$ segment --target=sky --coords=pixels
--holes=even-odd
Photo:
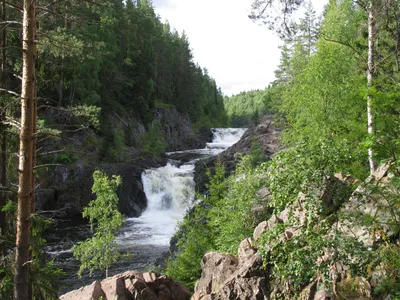
[[[195,61],[202,67],[208,69],[209,75],[213,77],[225,95],[230,96],[241,92],[256,89],[263,89],[274,80],[274,71],[279,63],[280,51],[278,47],[281,43],[278,37],[268,30],[266,26],[255,23],[248,18],[252,0],[152,0],[156,13],[160,15],[162,22],[168,21],[170,25],[181,33],[183,30],[187,34]],[[328,0],[312,0],[315,9],[319,14]]]

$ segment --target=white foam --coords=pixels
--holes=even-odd
[[[134,245],[154,245],[167,246],[172,236],[176,231],[177,223],[182,220],[186,212],[193,204],[195,200],[194,165],[197,158],[189,162],[178,167],[169,163],[164,167],[153,169],[148,169],[142,173],[142,180],[143,186],[147,199],[148,207],[139,218],[133,218],[127,219],[126,223],[121,233],[117,238],[117,243],[121,249],[126,249]],[[206,149],[202,149],[172,152],[166,154],[176,154],[187,153],[212,156],[218,154],[238,141],[244,133],[246,129],[238,128],[215,128],[213,131],[213,143],[208,143]]]

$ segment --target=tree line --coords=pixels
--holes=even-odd
[[[57,135],[51,119],[45,119],[46,111],[68,110],[77,116],[84,114],[90,119],[90,128],[103,136],[107,147],[112,149],[118,129],[111,126],[110,118],[114,114],[132,115],[141,120],[145,127],[152,128],[153,109],[158,106],[173,108],[188,116],[195,128],[221,126],[226,122],[222,92],[207,71],[194,62],[188,39],[185,33],[179,33],[160,21],[150,1],[144,0],[61,0],[21,0],[11,1],[2,0],[1,6],[0,135],[1,139],[0,178],[2,196],[0,201],[1,217],[1,235],[0,296],[10,298],[12,288],[14,299],[49,298],[54,296],[54,280],[50,277],[59,271],[52,271],[52,263],[45,264],[37,246],[42,240],[34,223],[40,218],[35,214],[36,168],[37,155],[47,135]],[[12,201],[7,203],[3,193],[16,186],[15,168],[18,168],[18,200],[16,205]]]
[[[282,38],[280,63],[275,73],[276,78],[265,91],[244,92],[224,100],[228,114],[239,125],[249,120],[256,109],[271,113],[283,131],[281,135],[282,150],[265,162],[261,160],[252,165],[254,154],[243,158],[236,171],[226,178],[222,165],[216,165],[215,175],[211,176],[207,194],[181,224],[181,232],[177,235],[179,252],[168,261],[167,273],[192,287],[202,272],[200,263],[204,253],[211,251],[229,252],[235,256],[240,242],[251,235],[257,224],[285,211],[292,215],[287,222],[277,222],[254,242],[263,258],[269,290],[281,299],[297,299],[305,287],[316,280],[318,289],[325,289],[341,299],[355,299],[367,290],[371,299],[398,298],[400,289],[399,232],[400,228],[399,177],[400,74],[399,59],[400,24],[399,20],[400,0],[330,0],[326,6],[321,19],[317,17],[310,1],[272,0],[254,0],[250,17],[265,24]],[[351,228],[364,228],[373,246],[366,246],[354,235],[335,229],[338,220],[351,223]],[[332,267],[338,260],[350,268],[346,278],[331,278]],[[381,165],[390,166],[387,180],[381,183],[378,175],[369,177]],[[326,191],[334,198],[334,211],[325,211],[322,202]],[[306,213],[306,221],[302,224],[295,212],[298,204]],[[350,180],[345,184],[332,184],[338,174]],[[289,227],[298,230],[292,238],[282,238]],[[366,278],[368,288],[363,287],[356,278]],[[304,15],[296,19],[294,12],[303,9]],[[323,254],[331,257],[324,262],[317,263]],[[347,208],[351,195],[355,210]],[[263,190],[268,192],[266,197],[259,194]],[[378,280],[374,277],[379,271],[381,275]]]

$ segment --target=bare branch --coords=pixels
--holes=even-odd
[[[18,21],[3,21],[1,22],[0,23],[1,24],[15,24],[22,25],[22,23]]]
[[[23,12],[23,8],[11,3],[7,2],[5,2],[5,4],[21,12],[22,14]]]
[[[63,152],[67,151],[66,150],[66,148],[60,150],[50,151],[36,154],[39,156],[41,156],[51,154]],[[37,151],[39,151],[42,149],[37,149]]]
[[[18,97],[20,97],[20,94],[17,93],[13,91],[1,88],[0,87],[0,91],[2,91]]]
[[[66,166],[63,164],[45,164],[41,165],[38,165],[34,167],[35,170],[39,168],[54,166]]]

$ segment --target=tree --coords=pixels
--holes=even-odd
[[[123,215],[118,210],[118,198],[116,191],[119,185],[121,185],[122,181],[120,176],[113,176],[110,180],[107,175],[99,171],[93,172],[94,183],[91,191],[96,194],[96,199],[91,201],[88,206],[84,208],[83,216],[88,218],[91,225],[91,230],[95,231],[93,237],[86,240],[77,245],[73,246],[72,251],[75,257],[82,262],[78,273],[79,277],[85,269],[89,270],[91,275],[94,270],[105,270],[108,278],[108,268],[121,257],[114,239],[123,225],[124,221]]]
[[[254,0],[252,7],[252,14],[249,16],[254,20],[262,19],[265,23],[269,25],[270,29],[274,30],[278,33],[280,37],[286,37],[293,34],[295,26],[293,21],[290,18],[293,13],[304,3],[304,0]],[[372,96],[371,91],[373,87],[373,81],[376,70],[375,60],[376,26],[376,19],[378,12],[378,4],[383,6],[389,3],[389,0],[380,1],[374,0],[363,1],[361,0],[356,0],[355,3],[365,10],[368,15],[368,49],[367,70],[366,74],[367,80],[367,92],[366,96],[367,100],[366,107],[367,107],[368,129],[368,133],[371,139],[375,133],[374,112],[372,105]],[[371,175],[375,170],[374,149],[371,145],[368,149],[368,157]],[[273,3],[277,3],[282,16],[277,16],[272,13]],[[348,42],[344,43],[342,42],[343,45],[349,46]]]
[[[28,299],[28,282],[29,254],[30,236],[31,212],[34,194],[33,177],[34,133],[35,101],[35,72],[36,50],[36,0],[23,0],[23,31],[22,36],[23,56],[21,101],[20,142],[18,173],[19,171],[18,201],[15,266],[14,283],[14,298],[19,300]]]

